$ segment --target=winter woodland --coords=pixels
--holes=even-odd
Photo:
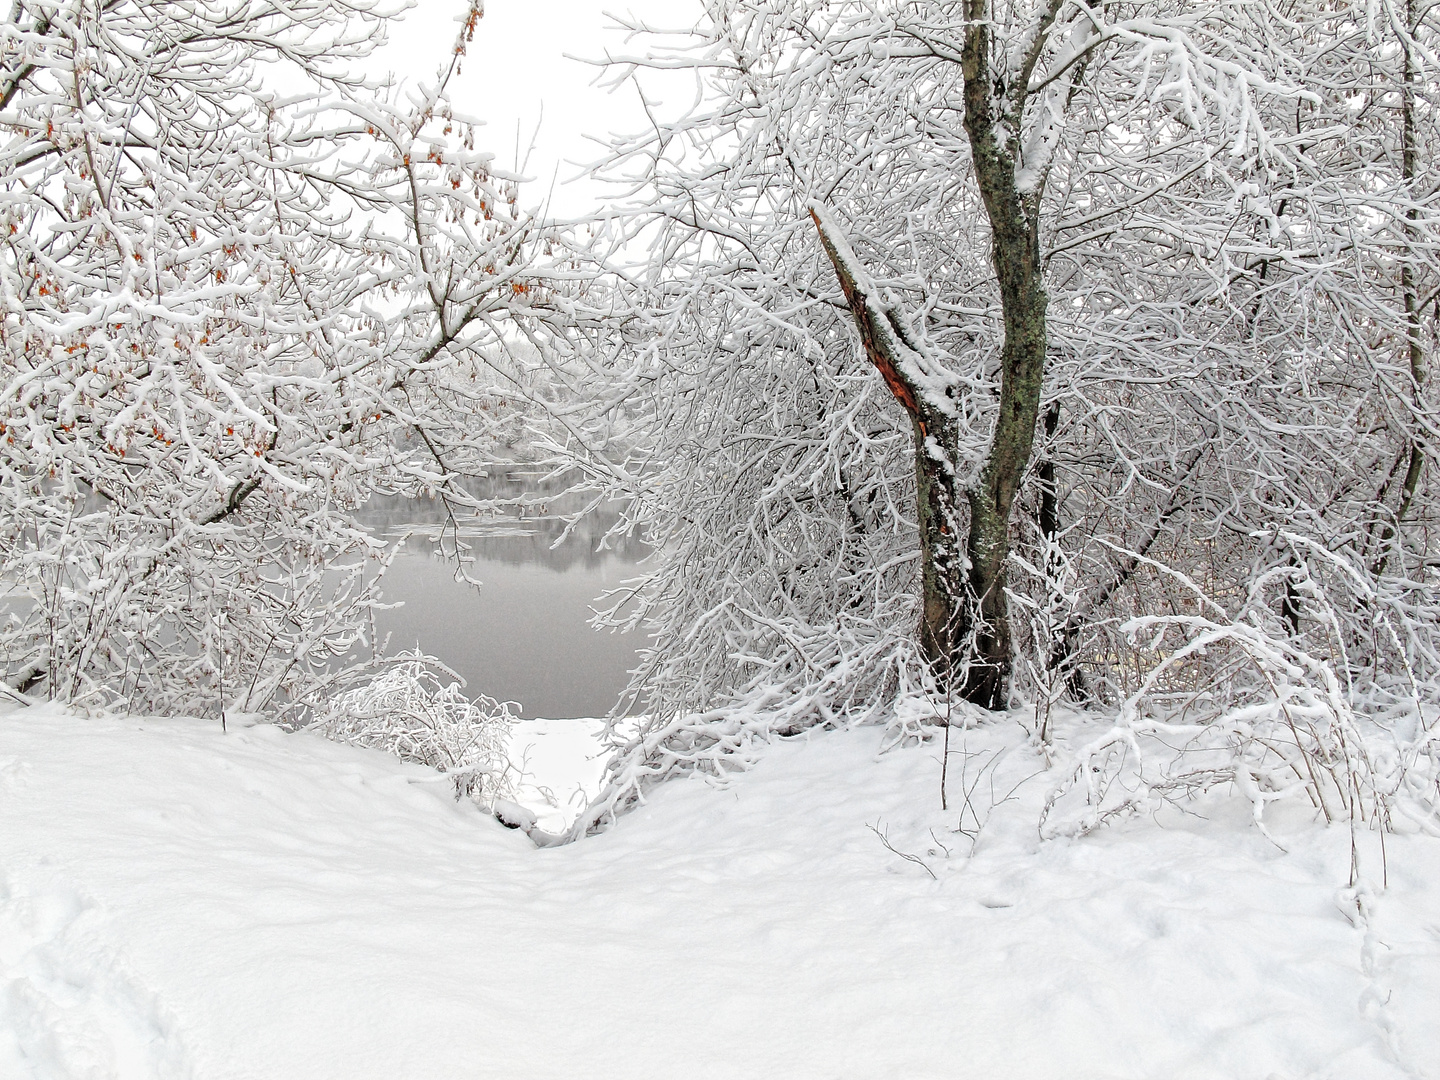
[[[0,571],[6,592],[0,659],[10,695],[97,711],[272,719],[454,771],[456,790],[491,804],[515,793],[503,746],[506,706],[458,688],[426,657],[387,652],[373,625],[392,551],[354,516],[377,493],[437,497],[455,522],[448,549],[464,574],[463,518],[483,506],[466,482],[518,459],[545,469],[653,549],[639,580],[599,605],[643,642],[600,793],[559,842],[603,828],[669,776],[742,768],[778,736],[870,721],[900,744],[1019,715],[1052,769],[1043,834],[1083,833],[1121,815],[1223,787],[1263,816],[1277,799],[1309,805],[1319,819],[1440,830],[1440,523],[1435,496],[1440,419],[1432,370],[1440,322],[1440,7],[1434,0],[884,0],[696,0],[677,33],[634,23],[595,74],[618,86],[683,71],[695,93],[635,136],[613,136],[594,170],[611,196],[586,220],[551,221],[485,149],[447,89],[482,21],[477,1],[428,77],[391,84],[363,73],[399,5],[381,0],[14,1],[0,32]]]

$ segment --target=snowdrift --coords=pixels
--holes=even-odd
[[[1035,823],[1053,781],[1018,723],[952,733],[947,810],[940,810],[940,751],[935,741],[881,752],[878,728],[822,733],[770,746],[754,768],[720,784],[697,777],[664,785],[602,835],[544,851],[462,800],[444,775],[373,752],[261,725],[223,733],[209,721],[77,717],[39,707],[0,713],[0,1076],[22,1080],[114,1078],[441,1080],[448,1078],[1011,1078],[1377,1078],[1425,1076],[1440,1057],[1439,843],[1424,836],[1388,836],[1383,890],[1378,835],[1356,834],[1362,881],[1350,889],[1351,830],[1317,824],[1295,803],[1266,818],[1273,842],[1253,826],[1246,801],[1216,793],[1181,812],[1126,818],[1085,837],[1041,840]],[[593,723],[550,721],[520,728],[535,783],[559,797],[600,782]]]

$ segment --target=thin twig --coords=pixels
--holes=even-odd
[[[885,848],[894,854],[905,860],[916,864],[926,871],[932,879],[938,881],[937,876],[924,861],[914,854],[904,852],[896,848],[888,838],[888,832],[882,832],[875,823],[866,826],[878,837]]]

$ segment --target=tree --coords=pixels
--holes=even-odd
[[[155,711],[308,707],[333,683],[346,655],[376,647],[370,617],[387,554],[350,516],[373,490],[430,491],[464,502],[458,478],[482,466],[492,425],[505,423],[530,386],[504,352],[518,334],[546,343],[564,254],[517,206],[516,184],[474,148],[474,124],[452,111],[444,92],[481,14],[474,3],[434,86],[406,93],[353,74],[402,7],[377,0],[170,4],[147,1],[17,0],[0,38],[0,486],[0,576],[12,593],[0,647],[10,684],[67,700],[92,698]]]
[[[852,42],[862,32],[873,42],[897,42],[910,67],[896,78],[933,97],[922,107],[937,113],[949,77],[989,229],[989,248],[1001,308],[1000,398],[988,450],[977,475],[966,485],[967,523],[958,514],[952,411],[941,398],[924,405],[923,385],[902,377],[905,405],[916,418],[924,597],[922,640],[932,665],[966,672],[957,692],[990,710],[1005,707],[1012,659],[1007,593],[1012,509],[1031,460],[1050,342],[1042,231],[1076,204],[1047,188],[1080,96],[1093,97],[1107,124],[1124,132],[1109,144],[1106,165],[1112,170],[1137,154],[1118,145],[1128,139],[1153,163],[1155,145],[1189,127],[1195,137],[1179,171],[1235,142],[1256,144],[1254,167],[1274,167],[1286,158],[1267,129],[1256,94],[1294,101],[1305,95],[1256,61],[1244,19],[1234,20],[1230,3],[1127,11],[1056,1],[1036,5],[971,0],[963,5],[914,5],[900,15],[876,21],[861,15],[845,28]],[[910,316],[857,303],[864,274],[847,258],[839,228],[817,214],[816,221],[875,364],[902,374],[906,371],[879,320],[904,328]],[[1128,73],[1142,64],[1162,67],[1165,75],[1136,79]],[[1062,170],[1086,165],[1079,155],[1059,163]],[[935,430],[941,453],[926,449],[929,430]],[[961,534],[967,537],[963,560],[954,548]],[[959,67],[959,83],[937,69]]]
[[[1277,3],[1153,5],[914,3],[887,6],[795,0],[775,6],[712,2],[692,35],[623,64],[695,71],[702,86],[690,111],[615,149],[616,176],[633,185],[615,219],[632,245],[648,244],[625,329],[638,359],[611,374],[638,437],[633,516],[649,525],[663,552],[641,599],[657,642],[636,682],[649,722],[623,749],[593,823],[675,768],[720,768],[765,734],[875,712],[926,677],[986,708],[1056,687],[1102,705],[1118,703],[1163,665],[1169,682],[1145,694],[1211,694],[1201,713],[1269,692],[1264,674],[1229,657],[1165,667],[1174,641],[1139,646],[1134,627],[1157,612],[1251,620],[1273,600],[1265,630],[1344,674],[1350,701],[1364,700],[1398,669],[1420,673],[1403,693],[1412,713],[1434,691],[1433,552],[1417,519],[1405,517],[1409,570],[1398,576],[1361,550],[1394,543],[1376,523],[1375,470],[1399,460],[1387,497],[1392,514],[1414,442],[1429,444],[1432,421],[1393,345],[1411,341],[1400,263],[1372,253],[1405,251],[1414,278],[1432,275],[1425,185],[1353,124],[1358,72],[1386,54],[1386,24],[1357,7]]]

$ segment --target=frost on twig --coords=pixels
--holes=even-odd
[[[1424,378],[1437,270],[1434,214],[1436,111],[1424,105],[1435,26],[1362,23],[1348,5],[1312,7],[1304,20],[1269,0],[1117,6],[1075,3],[879,4],[715,1],[693,30],[667,34],[631,24],[639,50],[610,71],[643,87],[649,69],[687,69],[705,83],[692,108],[614,145],[599,170],[632,198],[606,221],[634,261],[616,318],[626,346],[601,376],[633,439],[635,484],[609,487],[657,548],[627,619],[652,636],[633,687],[644,730],[618,735],[613,782],[594,820],[637,803],[651,784],[688,770],[721,772],[776,732],[846,714],[880,716],[914,683],[919,553],[914,443],[895,419],[896,386],[926,374],[926,347],[955,375],[955,458],[971,483],[1002,413],[998,354],[1007,333],[992,254],[996,238],[968,150],[964,44],[984,10],[989,79],[969,81],[1014,172],[1015,197],[1036,202],[1034,245],[1048,299],[1034,461],[1016,481],[1005,586],[1014,594],[1015,699],[1043,699],[1042,722],[1078,707],[1114,716],[1160,665],[1167,665],[1121,725],[1193,724],[1203,755],[1160,745],[1161,731],[1106,745],[1163,785],[1194,761],[1185,784],[1244,785],[1272,811],[1322,790],[1334,812],[1334,782],[1272,773],[1276,753],[1330,755],[1347,724],[1392,731],[1408,784],[1422,785],[1440,678],[1436,641],[1435,380]],[[1081,776],[1054,809],[1054,825],[1080,803],[1100,815],[1121,802],[1120,761],[1101,767],[1093,805]],[[854,348],[858,320],[900,356],[893,383]],[[1341,699],[1321,680],[1301,699],[1302,654],[1335,674]],[[1167,615],[1211,622],[1170,625],[1157,648],[1133,620]],[[836,286],[837,262],[855,285],[864,320]],[[1184,642],[1223,630],[1223,637],[1174,660]],[[1170,569],[1203,587],[1203,605]]]
[[[498,800],[513,802],[518,773],[507,755],[508,741],[516,718],[510,704],[481,695],[470,699],[456,680],[441,678],[445,670],[428,657],[402,655],[397,662],[363,683],[335,696],[320,712],[310,728],[332,740],[388,752],[402,760],[435,768],[452,780],[457,798],[466,797],[491,810]]]
[[[474,505],[462,481],[481,474],[558,396],[564,298],[592,277],[562,236],[520,209],[518,184],[475,145],[476,125],[455,114],[443,92],[477,24],[471,7],[437,84],[399,88],[354,74],[404,6],[367,0],[198,1],[180,6],[138,0],[115,4],[15,3],[0,24],[0,535],[0,578],[12,596],[0,625],[0,676],[58,699],[163,713],[291,712],[344,657],[378,653],[373,621],[385,548],[353,515],[375,493],[439,497],[449,509]],[[586,433],[573,414],[565,431]]]
[[[1042,814],[1042,834],[1081,834],[1117,817],[1173,805],[1194,805],[1197,797],[1215,788],[1230,788],[1249,803],[1254,825],[1269,838],[1266,815],[1272,804],[1299,801],[1327,822],[1351,821],[1389,830],[1397,813],[1423,829],[1440,835],[1440,744],[1434,706],[1417,684],[1390,679],[1362,682],[1347,662],[1343,632],[1330,635],[1331,656],[1296,640],[1287,623],[1275,618],[1272,594],[1277,582],[1304,577],[1299,566],[1256,577],[1241,608],[1232,616],[1187,578],[1183,582],[1208,610],[1204,614],[1139,616],[1121,626],[1148,672],[1103,730],[1075,746],[1059,749],[1060,773]],[[1411,634],[1410,648],[1425,648],[1434,628],[1404,627],[1404,608],[1387,611],[1384,599],[1357,576],[1378,627],[1401,643],[1400,632]],[[1342,624],[1325,591],[1307,589],[1307,615],[1338,632]],[[1314,558],[1333,562],[1333,554],[1315,553]]]

